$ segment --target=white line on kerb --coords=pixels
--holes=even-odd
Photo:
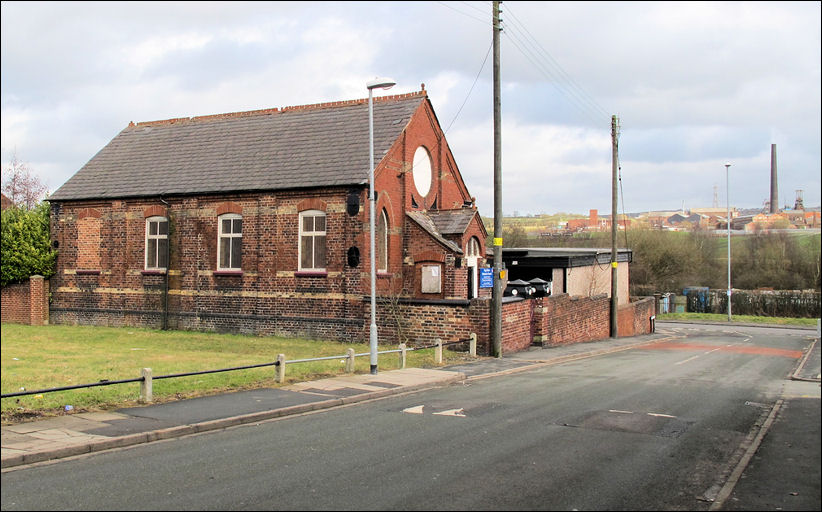
[[[647,415],[656,417],[675,418],[676,418],[676,416],[658,413],[647,413]]]
[[[634,413],[630,411],[614,410],[610,410],[608,411],[612,413],[628,414],[632,414]]]

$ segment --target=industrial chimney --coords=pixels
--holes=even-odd
[[[769,213],[773,214],[778,212],[778,199],[777,176],[776,151],[776,144],[771,144],[771,167],[770,198]]]

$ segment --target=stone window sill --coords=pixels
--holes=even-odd
[[[239,270],[238,271],[230,270],[218,270],[220,271],[216,271],[212,274],[215,276],[243,276],[243,271]]]

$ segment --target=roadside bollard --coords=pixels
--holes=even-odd
[[[405,369],[406,367],[406,359],[407,355],[406,344],[402,342],[399,346],[400,351],[399,354],[399,363],[400,369]]]
[[[141,376],[143,379],[140,385],[140,401],[144,402],[149,403],[153,401],[152,378],[152,372],[151,368],[143,368],[141,371]]]
[[[347,351],[346,370],[347,373],[353,373],[355,366],[355,352],[353,348],[349,348]]]
[[[278,366],[276,367],[275,380],[278,383],[283,383],[285,375],[285,358],[284,354],[279,354],[277,357]]]
[[[438,365],[442,364],[442,339],[438,338],[436,339],[435,360],[435,364],[439,364]]]
[[[475,332],[470,334],[469,349],[469,355],[472,357],[476,357],[477,340],[477,336]]]

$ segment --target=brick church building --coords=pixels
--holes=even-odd
[[[59,250],[56,273],[51,279],[50,323],[134,326],[296,336],[347,341],[367,341],[370,310],[369,132],[367,99],[129,124],[49,198],[52,209],[52,241]],[[486,302],[491,290],[478,288],[478,269],[485,266],[487,234],[423,86],[420,92],[374,98],[376,265],[380,337],[395,341],[425,342],[438,335],[438,328],[415,330],[435,311],[436,322],[451,322],[451,335],[464,336],[487,324],[487,306],[471,307],[472,301]],[[446,312],[448,306],[462,307],[462,313]]]

